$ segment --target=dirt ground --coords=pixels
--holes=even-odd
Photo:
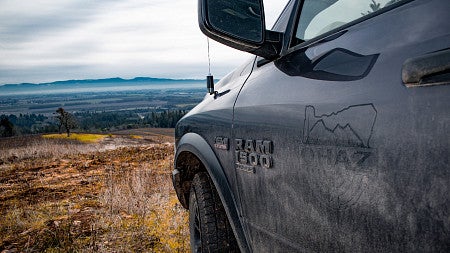
[[[187,213],[178,202],[171,184],[171,176],[173,157],[173,129],[139,129],[112,133],[98,143],[87,144],[69,140],[45,139],[40,136],[31,136],[0,139],[0,227],[0,252],[188,252],[189,239]]]

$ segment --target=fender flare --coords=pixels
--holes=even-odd
[[[238,211],[236,201],[233,193],[224,173],[220,163],[212,149],[203,137],[195,133],[187,133],[180,139],[176,148],[175,161],[174,160],[175,168],[173,175],[173,182],[179,196],[178,188],[175,186],[181,182],[177,182],[182,177],[175,175],[181,173],[177,169],[177,157],[183,152],[189,152],[196,156],[202,163],[205,167],[212,180],[221,200],[231,226],[234,233],[240,249],[243,252],[250,252],[249,246],[245,235]]]

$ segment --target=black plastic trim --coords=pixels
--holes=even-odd
[[[450,71],[450,49],[443,50],[412,58],[407,59],[404,63],[402,69],[402,80],[404,84],[408,87],[428,86],[435,85],[450,84],[450,79],[448,75]]]
[[[285,36],[281,33],[263,29],[263,33],[262,35],[263,41],[260,43],[258,43],[247,41],[241,38],[237,38],[234,36],[219,30],[215,28],[210,24],[209,24],[207,19],[206,0],[199,0],[198,13],[198,19],[200,30],[208,37],[218,42],[233,48],[253,54],[268,59],[274,59],[278,58],[281,52],[283,37]],[[260,0],[263,15],[264,11],[262,0]],[[265,22],[264,17],[262,23],[265,28]]]

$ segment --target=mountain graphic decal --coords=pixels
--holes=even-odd
[[[349,106],[339,111],[318,115],[314,106],[309,105],[305,107],[305,116],[303,134],[302,140],[304,144],[327,145],[338,146],[359,147],[370,148],[370,142],[377,116],[377,111],[373,104],[362,104]]]

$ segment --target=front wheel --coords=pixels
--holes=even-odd
[[[217,192],[211,180],[206,172],[201,172],[196,174],[192,182],[189,201],[189,216],[190,234],[191,252],[239,252],[236,240],[233,233],[222,204]]]

